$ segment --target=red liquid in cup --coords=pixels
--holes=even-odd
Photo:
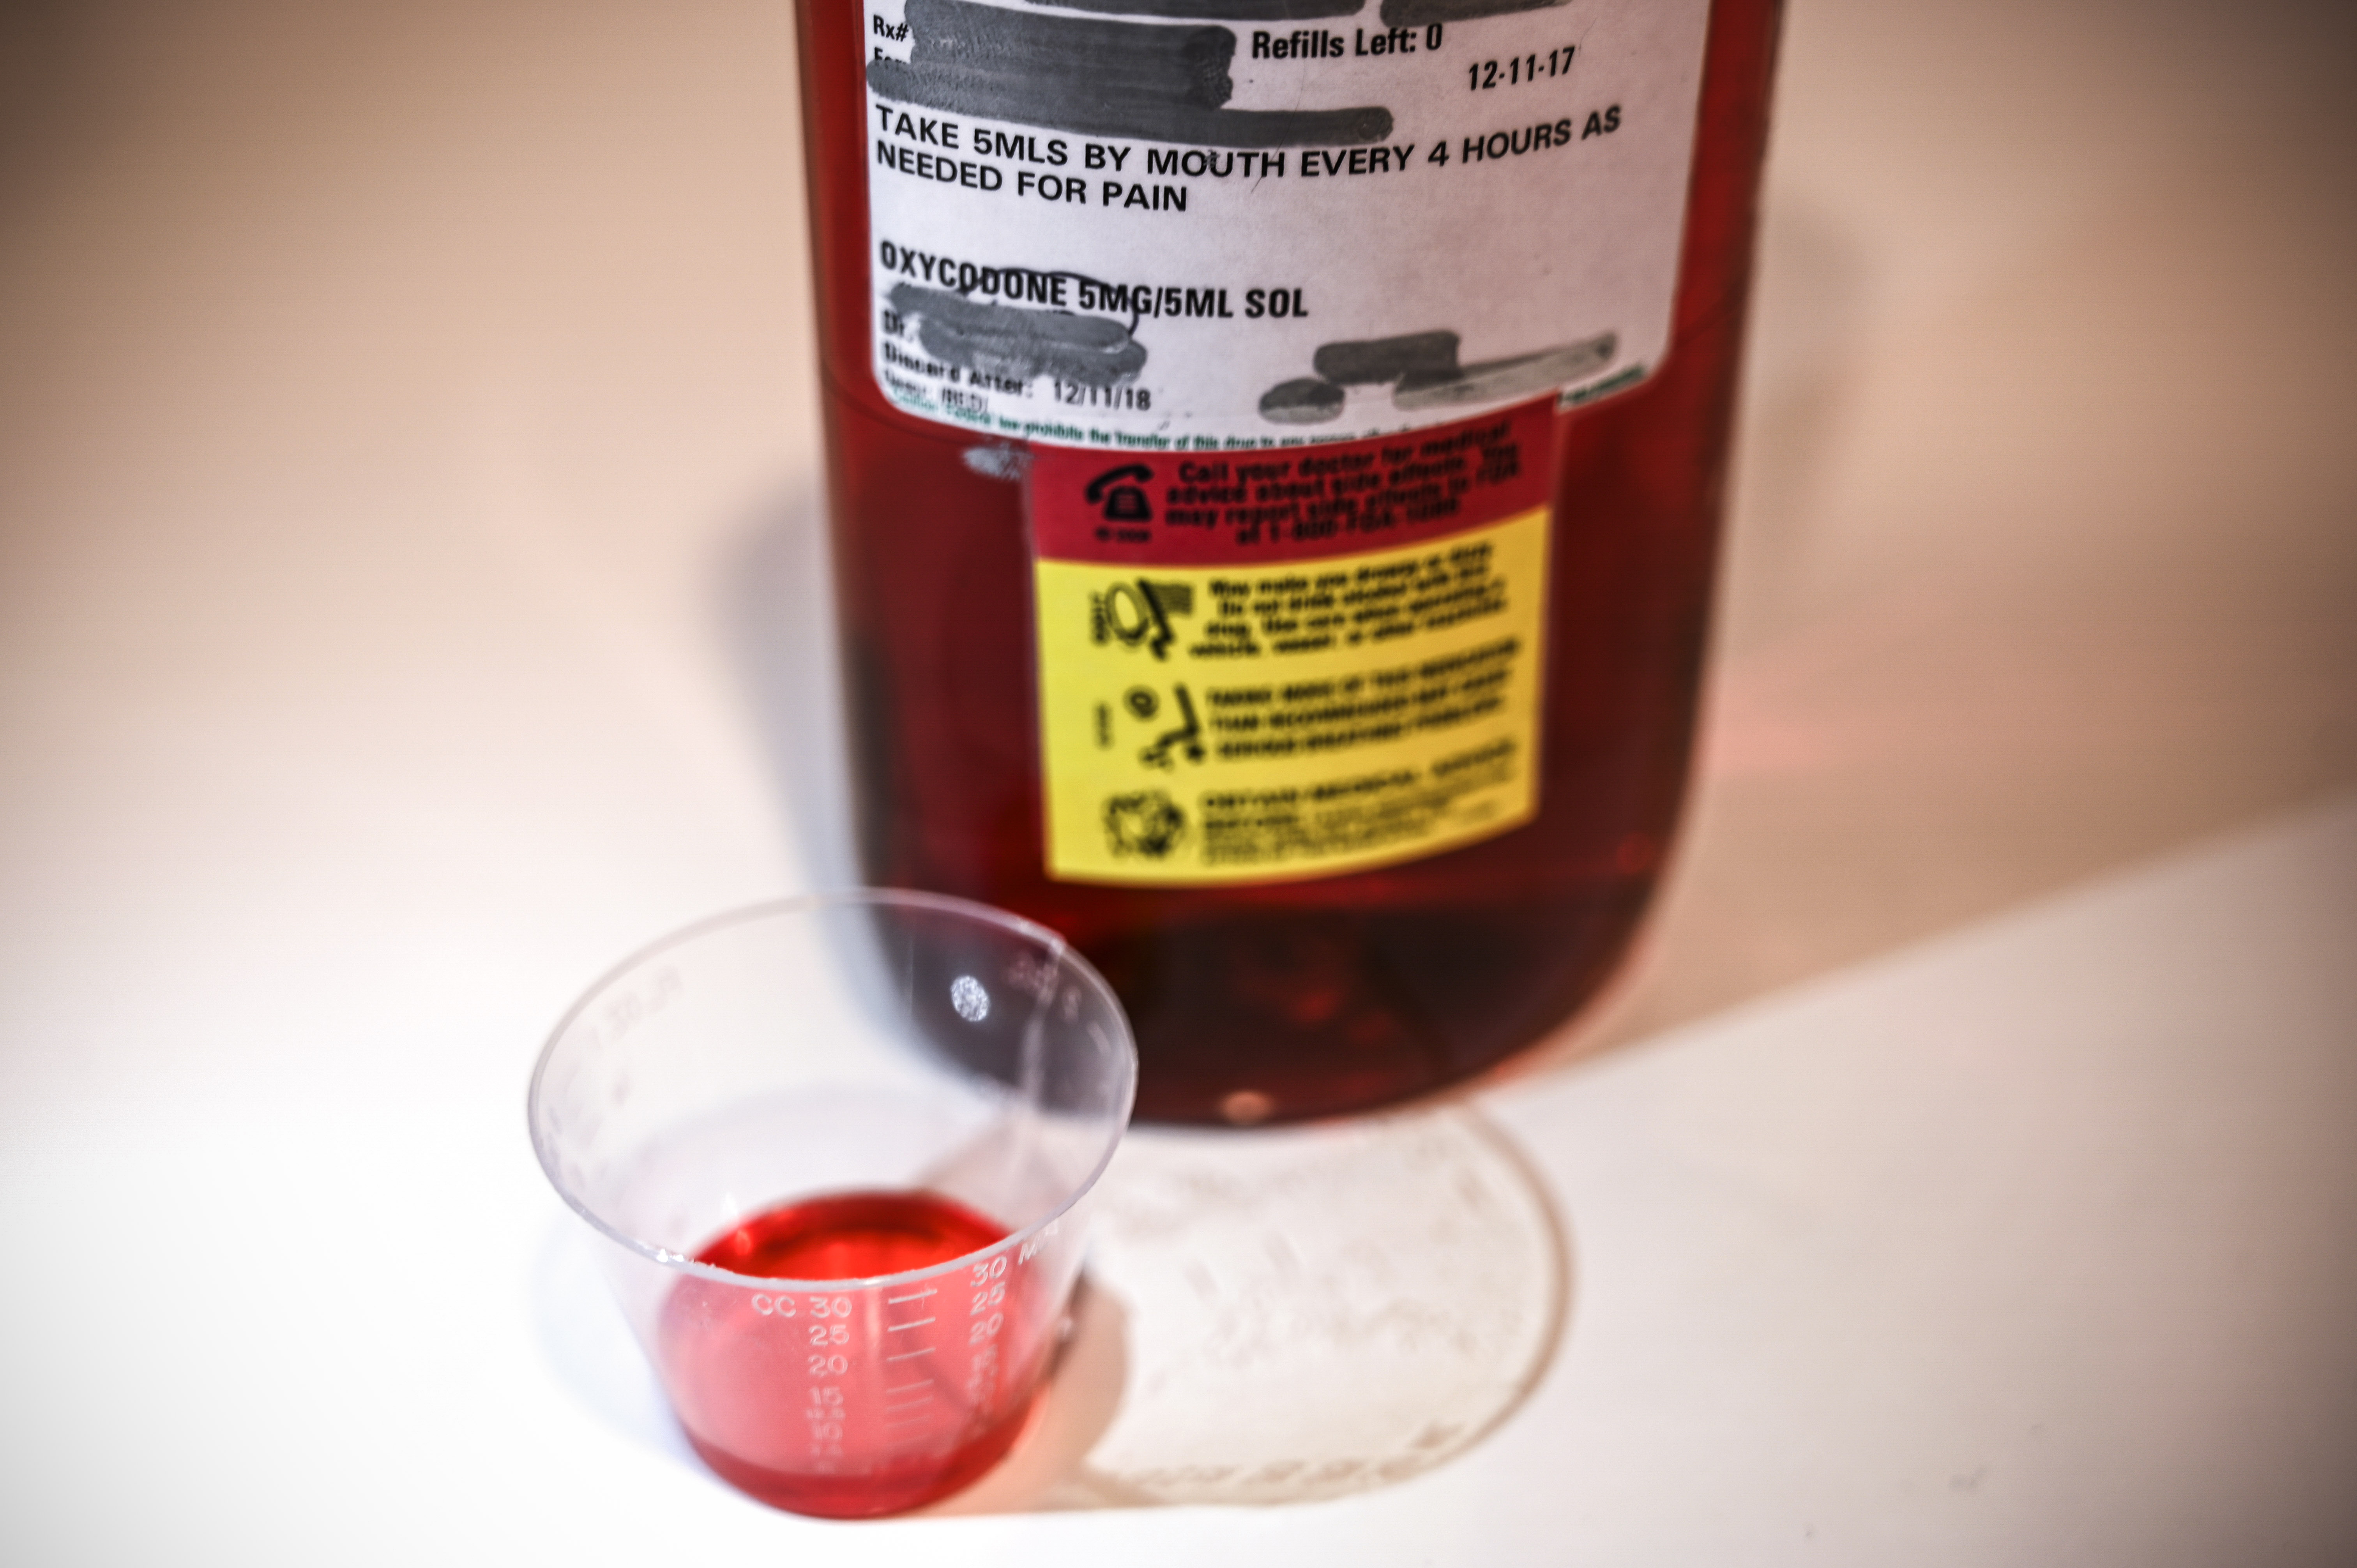
[[[961,1489],[1002,1456],[1021,1431],[1053,1325],[1053,1313],[1034,1313],[1004,1251],[948,1273],[838,1292],[810,1288],[815,1282],[865,1280],[954,1262],[1006,1238],[1006,1228],[942,1196],[920,1192],[854,1192],[806,1200],[760,1212],[705,1245],[695,1260],[735,1273],[794,1282],[795,1289],[771,1292],[692,1277],[676,1285],[662,1315],[660,1362],[673,1402],[693,1447],[724,1480],[760,1500],[803,1514],[852,1519],[905,1510]]]

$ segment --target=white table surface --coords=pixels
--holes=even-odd
[[[657,1560],[718,1549],[765,1561],[2338,1563],[2357,1552],[2357,360],[2349,16],[2305,5],[2007,3],[1920,16],[1856,0],[1798,0],[1790,29],[1760,319],[1704,772],[1676,876],[1636,975],[1601,1013],[1442,1115],[1512,1152],[1569,1259],[1563,1325],[1499,1424],[1448,1462],[1328,1501],[1168,1507],[1081,1484],[1100,1427],[1150,1451],[1157,1407],[1121,1382],[1062,1391],[1030,1458],[943,1517],[834,1527],[759,1509],[700,1472],[662,1425],[522,1136],[522,1081],[543,1034],[587,979],[645,938],[711,910],[847,876],[823,584],[789,18],[780,5],[452,4],[24,6],[0,20],[0,1559],[11,1563]],[[1122,1306],[1132,1356],[1183,1332],[1183,1303],[1140,1287]]]

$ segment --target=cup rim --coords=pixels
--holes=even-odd
[[[1134,1112],[1137,1075],[1137,1047],[1126,1015],[1110,983],[1060,932],[1044,924],[974,900],[913,889],[861,886],[821,891],[750,904],[718,912],[655,939],[610,965],[583,990],[549,1033],[537,1057],[526,1088],[527,1129],[537,1161],[552,1187],[569,1208],[607,1239],[667,1270],[726,1284],[803,1294],[844,1294],[936,1276],[1026,1243],[1056,1227],[1092,1192],[1123,1144]],[[558,1044],[593,1002],[623,975],[673,949],[721,930],[777,916],[864,906],[930,909],[981,921],[1036,940],[1108,1001],[1120,1026],[1126,1070],[1118,1121],[1094,1165],[1057,1208],[990,1244],[942,1262],[887,1274],[810,1281],[746,1274],[702,1262],[619,1230],[588,1208],[559,1176],[551,1151],[544,1144],[537,1113],[544,1085]]]

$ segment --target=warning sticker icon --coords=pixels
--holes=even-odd
[[[1116,856],[1140,855],[1157,860],[1168,857],[1185,834],[1185,813],[1168,793],[1159,789],[1114,795],[1106,800],[1103,818],[1110,843]]]

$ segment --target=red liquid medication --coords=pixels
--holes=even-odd
[[[659,1362],[689,1442],[719,1477],[755,1498],[800,1513],[841,1519],[908,1510],[962,1488],[1002,1456],[1022,1430],[1055,1315],[1032,1313],[1003,1251],[956,1271],[855,1290],[811,1289],[821,1282],[868,1280],[955,1262],[1006,1238],[1006,1229],[946,1197],[926,1192],[848,1192],[764,1210],[705,1245],[695,1260],[741,1275],[792,1282],[794,1290],[768,1291],[692,1277],[680,1280],[662,1309]]]
[[[1119,992],[1139,1043],[1141,1118],[1243,1122],[1347,1112],[1418,1094],[1481,1070],[1562,1023],[1613,973],[1661,875],[1688,773],[1725,485],[1779,11],[1778,0],[1114,0],[1062,9],[972,0],[798,0],[834,561],[865,873],[873,883],[946,891],[1014,909],[1065,932]]]

